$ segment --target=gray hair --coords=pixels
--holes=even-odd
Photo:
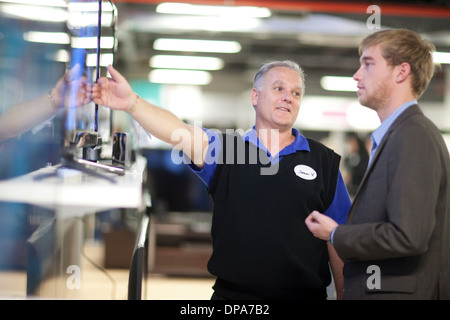
[[[275,61],[264,64],[259,70],[256,74],[254,80],[253,87],[258,90],[262,90],[262,84],[264,77],[270,69],[277,67],[283,67],[297,72],[301,79],[302,95],[303,96],[305,89],[305,75],[303,69],[295,62],[288,60],[282,61]]]

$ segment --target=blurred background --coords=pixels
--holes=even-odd
[[[272,60],[294,60],[304,68],[306,75],[306,89],[296,127],[304,135],[322,141],[343,156],[341,168],[351,195],[356,189],[367,164],[367,138],[380,123],[374,112],[359,105],[352,76],[359,67],[358,45],[367,34],[386,28],[406,28],[417,32],[434,43],[437,50],[434,59],[440,67],[419,103],[427,116],[440,128],[445,139],[450,144],[450,3],[446,0],[418,1],[384,0],[374,1],[204,0],[180,1],[120,0],[102,1],[100,56],[97,60],[98,15],[99,1],[31,0],[0,0],[0,117],[15,105],[45,95],[68,70],[78,63],[89,80],[94,83],[98,71],[101,76],[106,75],[105,65],[112,64],[125,76],[140,97],[170,110],[184,120],[207,128],[246,130],[254,125],[254,112],[250,102],[250,94],[254,75],[261,65]],[[210,280],[205,266],[210,252],[209,232],[211,213],[211,202],[202,183],[183,165],[172,164],[170,157],[171,149],[164,143],[148,135],[125,113],[110,111],[99,105],[98,119],[92,102],[70,113],[68,118],[58,113],[32,129],[0,142],[0,180],[15,177],[60,161],[63,132],[70,130],[93,131],[96,125],[104,144],[103,153],[111,152],[107,145],[114,131],[129,132],[132,136],[132,149],[147,159],[148,188],[152,198],[154,220],[152,225],[153,249],[150,255],[149,271],[153,276],[205,281],[208,292],[200,297],[209,298]],[[90,225],[90,249],[100,265],[106,268],[128,272],[130,246],[134,244],[133,213],[122,211],[96,213]],[[26,262],[24,243],[36,226],[36,216],[52,214],[35,207],[12,203],[0,203],[0,270],[16,272],[20,278]],[[24,289],[16,283],[0,292],[2,296],[22,295]],[[107,286],[98,297],[109,299],[110,294]],[[171,295],[156,298],[176,297],[173,289]],[[125,279],[122,272],[118,279]],[[107,284],[112,280],[104,277]]]

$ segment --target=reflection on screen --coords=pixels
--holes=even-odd
[[[106,75],[106,66],[114,63],[114,53],[116,48],[115,29],[117,10],[111,1],[105,2],[94,0],[89,1],[71,1],[68,6],[68,14],[67,27],[71,37],[70,60],[70,69],[79,64],[83,67],[75,77],[86,76],[90,83],[96,82],[99,77]],[[66,107],[66,117],[65,121],[66,137],[74,144],[78,144],[77,136],[79,132],[89,132],[91,135],[98,136],[98,144],[111,141],[111,111],[107,109],[92,103],[82,108],[73,108],[76,95],[76,88],[72,88],[73,92],[70,92],[71,99]]]
[[[114,63],[113,58],[116,47],[115,30],[117,10],[112,1],[85,0],[81,1],[52,0],[47,2],[28,0],[0,2],[0,116],[10,124],[10,135],[3,140],[0,127],[0,150],[4,156],[0,159],[0,179],[32,171],[45,166],[49,163],[54,164],[60,162],[62,146],[76,147],[77,132],[93,132],[98,136],[97,143],[111,141],[111,111],[101,106],[96,106],[92,103],[75,108],[76,86],[67,86],[62,103],[57,106],[63,110],[35,125],[31,129],[24,125],[23,109],[16,113],[11,121],[11,113],[7,111],[27,102],[34,111],[49,103],[47,95],[60,79],[70,70],[79,65],[77,72],[73,72],[70,78],[75,80],[85,75],[92,84],[98,76],[105,75],[106,65]],[[22,125],[26,130],[19,130]]]

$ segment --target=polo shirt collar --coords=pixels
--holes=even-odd
[[[298,151],[306,151],[310,152],[309,144],[306,138],[299,133],[297,129],[292,128],[292,133],[295,137],[295,140],[291,144],[287,146],[282,150],[280,151],[279,155],[282,156],[294,153]],[[264,150],[270,155],[265,146],[259,140],[256,133],[255,126],[253,128],[245,133],[243,136],[244,141],[248,141],[258,147]]]

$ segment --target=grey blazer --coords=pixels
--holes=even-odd
[[[338,226],[334,234],[333,243],[337,252],[344,262],[344,299],[450,299],[450,156],[441,134],[436,126],[424,115],[417,104],[404,111],[392,125],[380,144],[361,183],[349,212],[347,224]]]

